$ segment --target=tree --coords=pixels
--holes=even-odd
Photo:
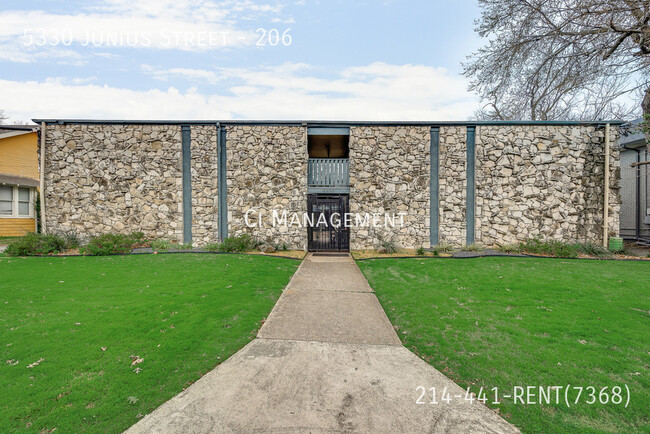
[[[7,118],[9,117],[5,115],[4,110],[0,110],[0,124],[3,124],[5,120],[9,119]]]
[[[639,106],[621,103],[621,96],[628,94],[642,102],[642,113],[650,114],[650,0],[479,0],[482,11],[476,30],[481,37],[489,38],[487,45],[472,54],[464,65],[464,74],[470,78],[470,90],[477,92],[485,104],[477,113],[477,117],[487,119],[521,119],[544,120],[624,118],[639,112]]]

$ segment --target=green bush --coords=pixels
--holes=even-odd
[[[514,245],[507,245],[499,246],[495,249],[503,253],[511,254],[514,253],[520,253],[521,249],[520,245],[516,244],[512,244]]]
[[[251,237],[249,234],[243,234],[239,236],[227,238],[221,243],[210,244],[205,247],[207,251],[218,252],[237,253],[246,252],[254,250],[259,246],[259,242]]]
[[[613,253],[601,245],[594,243],[581,243],[576,245],[580,250],[583,253],[587,255],[599,257],[611,257]]]
[[[167,240],[158,238],[150,242],[150,244],[151,248],[155,251],[167,251],[173,246],[171,242]]]
[[[193,248],[193,246],[191,242],[182,244],[174,245],[172,246],[176,248],[176,249],[185,251],[192,250]]]
[[[81,241],[79,236],[75,230],[66,230],[68,231],[63,231],[57,234],[59,236],[63,238],[66,244],[66,249],[72,249],[77,248],[81,245]]]
[[[9,244],[5,252],[8,256],[32,256],[52,254],[56,254],[61,252],[70,248],[67,240],[63,236],[55,234],[46,234],[30,233],[25,236]]]
[[[453,247],[452,246],[448,244],[443,242],[435,246],[431,250],[434,256],[438,256],[441,253],[449,253],[453,251]]]
[[[378,253],[385,253],[390,254],[395,253],[397,252],[397,248],[395,244],[392,240],[386,240],[380,239],[379,241],[379,245],[377,249]]]
[[[272,245],[276,251],[285,251],[289,250],[288,246],[284,241],[283,243],[277,244],[273,243]]]
[[[419,256],[424,256],[425,254],[425,249],[423,247],[419,247],[416,251],[416,254]]]
[[[136,245],[141,243],[143,238],[143,233],[121,234],[106,233],[92,238],[86,245],[81,248],[81,252],[86,255],[95,256],[99,256],[115,254],[125,254],[130,252]]]
[[[474,243],[464,247],[462,250],[472,252],[480,252],[484,249],[482,247]]]
[[[612,253],[602,246],[591,242],[585,243],[569,243],[553,240],[543,241],[535,238],[520,244],[519,250],[527,253],[544,255],[565,258],[575,258],[582,254],[597,257],[611,257]]]

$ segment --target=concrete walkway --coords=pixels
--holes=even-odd
[[[129,429],[128,433],[299,432],[391,432],[519,432],[515,428],[482,404],[465,400],[465,391],[403,346],[365,278],[350,257],[326,257],[309,255],[293,277],[255,339],[245,347],[183,392],[161,406]],[[416,403],[421,394],[419,385],[428,390],[435,386],[439,404],[429,404],[431,392],[421,405]],[[450,404],[439,400],[444,387],[451,398]]]

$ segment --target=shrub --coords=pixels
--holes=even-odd
[[[579,245],[565,243],[553,240],[545,241],[540,241],[537,237],[520,244],[520,249],[523,251],[534,254],[538,254],[552,256],[563,258],[576,258],[581,252]]]
[[[580,250],[583,253],[587,255],[599,257],[610,257],[613,253],[601,245],[593,243],[581,243],[576,245]],[[616,253],[618,252],[613,252]]]
[[[391,254],[396,252],[397,248],[394,242],[390,240],[380,240],[379,243],[377,250],[380,253],[386,253]]]
[[[73,249],[78,247],[82,244],[79,236],[75,230],[70,229],[65,231],[59,232],[57,235],[63,238],[66,244],[66,249]]]
[[[243,234],[238,236],[226,238],[222,243],[218,243],[210,244],[205,247],[207,251],[217,252],[238,253],[251,251],[256,249],[260,243],[248,234]]]
[[[165,251],[169,250],[172,246],[172,244],[170,241],[163,239],[159,238],[150,242],[150,244],[151,248],[155,251]]]
[[[221,244],[222,243],[212,243],[204,246],[204,249],[211,252],[220,252]]]
[[[515,244],[513,245],[507,245],[499,246],[498,245],[497,250],[504,253],[520,253],[521,251],[520,245]]]
[[[288,250],[288,246],[285,242],[278,244],[272,244],[272,245],[276,251],[286,251]]]
[[[483,250],[482,247],[478,246],[478,245],[474,243],[470,245],[464,247],[463,250],[471,252],[479,252]]]
[[[419,256],[424,256],[425,254],[425,249],[423,247],[419,247],[416,251],[416,254]]]
[[[178,250],[184,250],[182,251],[192,250],[193,248],[193,246],[191,242],[187,243],[181,244],[179,244],[175,246]]]
[[[432,251],[435,256],[438,256],[440,252],[441,253],[449,253],[453,251],[453,247],[452,246],[448,244],[443,242],[433,247]]]
[[[108,233],[92,238],[86,245],[81,248],[81,252],[84,254],[94,256],[99,256],[115,254],[125,254],[130,252],[136,244],[141,244],[143,237],[143,233],[121,234],[116,234]]]
[[[131,237],[135,245],[140,245],[144,243],[144,233],[142,232],[132,232],[129,236]]]
[[[8,256],[34,256],[60,253],[68,248],[68,241],[62,236],[55,234],[46,234],[30,233],[25,236],[9,244],[5,252]]]

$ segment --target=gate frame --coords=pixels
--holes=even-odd
[[[320,194],[307,194],[307,213],[318,215],[319,213],[312,213],[312,204],[319,199],[338,199],[341,206],[341,225],[338,229],[328,226],[329,233],[336,232],[336,246],[333,248],[322,248],[322,246],[316,247],[312,245],[312,232],[314,228],[311,225],[307,226],[307,252],[350,252],[350,227],[346,227],[344,221],[344,214],[349,212],[349,194],[339,193],[330,193],[324,194]],[[318,219],[314,217],[314,224]]]

